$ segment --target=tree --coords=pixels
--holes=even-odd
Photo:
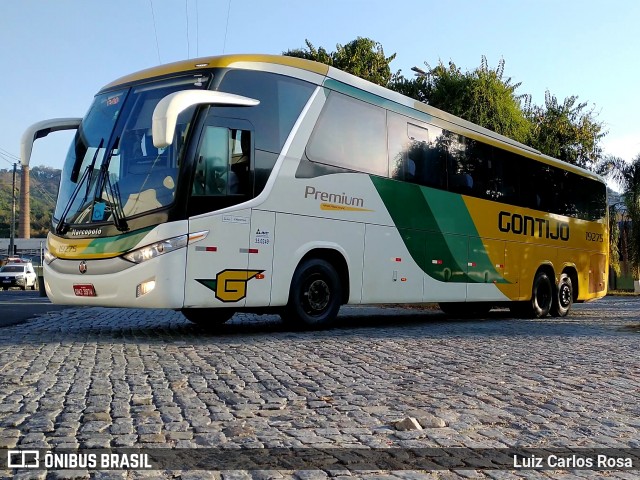
[[[620,248],[619,248],[621,232],[619,226],[619,217],[621,212],[617,204],[609,205],[609,220],[608,224],[609,236],[609,264],[611,269],[619,276],[621,273],[621,265]]]
[[[589,169],[594,169],[602,158],[602,148],[599,141],[607,134],[603,127],[603,123],[597,121],[594,108],[587,110],[587,102],[578,103],[578,96],[569,96],[561,103],[547,90],[545,96],[545,105],[526,108],[527,116],[532,125],[531,138],[527,143],[533,147],[548,155],[578,166]]]
[[[472,71],[464,72],[452,62],[447,65],[441,62],[432,69],[427,63],[428,70],[414,69],[418,74],[418,78],[412,81],[399,74],[393,77],[390,88],[452,114],[460,117],[518,141],[524,142],[529,138],[530,125],[524,114],[521,102],[525,95],[517,95],[516,91],[520,83],[513,84],[510,78],[504,78],[505,60],[501,59],[495,69],[489,68],[487,59],[483,56],[480,66]]]
[[[391,80],[392,76],[390,66],[390,62],[395,58],[396,54],[386,57],[381,44],[368,38],[359,37],[343,46],[336,44],[336,51],[330,53],[322,47],[316,49],[309,40],[305,40],[306,49],[296,49],[283,52],[284,55],[312,60],[332,66],[382,86],[387,86]]]
[[[577,96],[569,96],[562,103],[547,90],[545,97],[545,104],[541,106],[531,105],[531,95],[515,93],[521,84],[512,82],[510,77],[504,77],[505,60],[501,59],[496,68],[489,68],[487,60],[483,55],[480,67],[465,73],[451,61],[446,65],[441,62],[434,68],[429,67],[426,71],[413,67],[420,77],[410,80],[398,73],[392,79],[389,88],[533,147],[548,155],[584,168],[593,169],[602,158],[601,140],[606,134],[603,123],[599,122],[594,108],[588,109],[586,102],[579,103]]]
[[[307,49],[297,49],[289,50],[283,53],[283,55],[305,59],[310,60],[329,65],[333,65],[332,55],[330,54],[322,47],[318,49],[315,48],[307,38],[305,42]]]
[[[570,96],[561,102],[547,90],[545,97],[545,104],[540,106],[531,105],[531,95],[516,93],[521,83],[513,83],[511,77],[505,77],[505,62],[502,58],[494,69],[489,66],[486,56],[482,57],[480,66],[473,70],[464,72],[451,61],[446,65],[442,62],[432,69],[425,61],[426,70],[413,67],[418,77],[406,78],[400,71],[391,75],[390,63],[396,55],[386,57],[381,44],[370,39],[359,37],[344,46],[337,45],[335,52],[329,52],[322,47],[317,49],[306,39],[306,48],[290,50],[283,54],[316,61],[333,66],[445,111],[537,149],[545,154],[587,169],[595,169],[603,157],[601,141],[606,134],[603,123],[598,121],[594,108],[588,109],[586,102],[578,102],[578,96]]]
[[[640,280],[640,153],[630,164],[620,158],[614,157],[609,157],[598,165],[598,172],[617,182],[622,187],[623,193],[623,200],[626,211],[626,216],[630,221],[628,226],[629,230],[625,232],[626,236],[626,253],[625,257],[629,260],[634,280]]]

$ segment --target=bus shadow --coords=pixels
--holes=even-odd
[[[340,315],[335,324],[328,328],[322,329],[301,328],[285,323],[276,316],[271,316],[263,321],[254,321],[248,324],[233,318],[229,323],[208,327],[187,324],[186,329],[191,329],[200,335],[210,338],[222,338],[228,336],[241,336],[250,337],[254,335],[269,334],[290,335],[304,337],[344,337],[365,335],[372,338],[381,337],[390,339],[410,336],[417,337],[465,336],[478,335],[532,335],[532,321],[539,325],[546,320],[518,319],[507,310],[497,310],[480,317],[460,317],[433,311],[397,314],[357,315],[358,314]],[[557,321],[547,318],[548,323],[558,325]],[[504,329],[508,323],[509,328]]]
[[[461,318],[433,310],[411,310],[393,309],[388,314],[382,309],[376,309],[375,314],[360,314],[356,308],[340,314],[335,325],[329,328],[314,330],[297,328],[282,321],[278,315],[254,315],[238,314],[225,324],[208,327],[192,324],[179,313],[153,310],[126,310],[128,314],[110,321],[102,317],[104,311],[85,308],[71,314],[73,318],[65,318],[68,311],[52,312],[19,325],[0,329],[0,345],[11,345],[29,343],[53,343],[62,341],[129,342],[144,344],[156,343],[171,344],[175,342],[201,344],[205,342],[224,342],[232,338],[235,343],[239,338],[244,343],[257,343],[265,341],[265,335],[275,339],[311,340],[316,339],[379,339],[432,338],[518,336],[590,336],[595,334],[602,335],[604,327],[584,324],[580,317],[534,319],[517,319],[507,309],[495,310],[479,318]]]

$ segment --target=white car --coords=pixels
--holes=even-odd
[[[38,286],[37,276],[31,263],[14,263],[12,264],[7,264],[0,268],[0,287],[4,290],[13,287],[19,287],[24,291],[28,286],[34,291]]]

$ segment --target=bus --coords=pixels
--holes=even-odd
[[[450,315],[483,315],[496,306],[509,307],[518,317],[566,316],[573,304],[604,296],[607,288],[608,245],[606,184],[596,174],[547,156],[527,146],[405,96],[323,64],[291,57],[264,55],[226,55],[162,65],[120,78],[99,90],[85,117],[47,120],[30,127],[22,137],[22,162],[27,165],[34,140],[56,130],[77,129],[65,160],[44,265],[45,289],[54,304],[176,309],[198,325],[222,324],[238,311],[275,312],[294,325],[320,328],[334,323],[343,304],[438,303]]]

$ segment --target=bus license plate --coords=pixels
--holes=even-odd
[[[94,286],[91,284],[74,284],[73,286],[74,292],[76,296],[93,297],[97,296]]]

